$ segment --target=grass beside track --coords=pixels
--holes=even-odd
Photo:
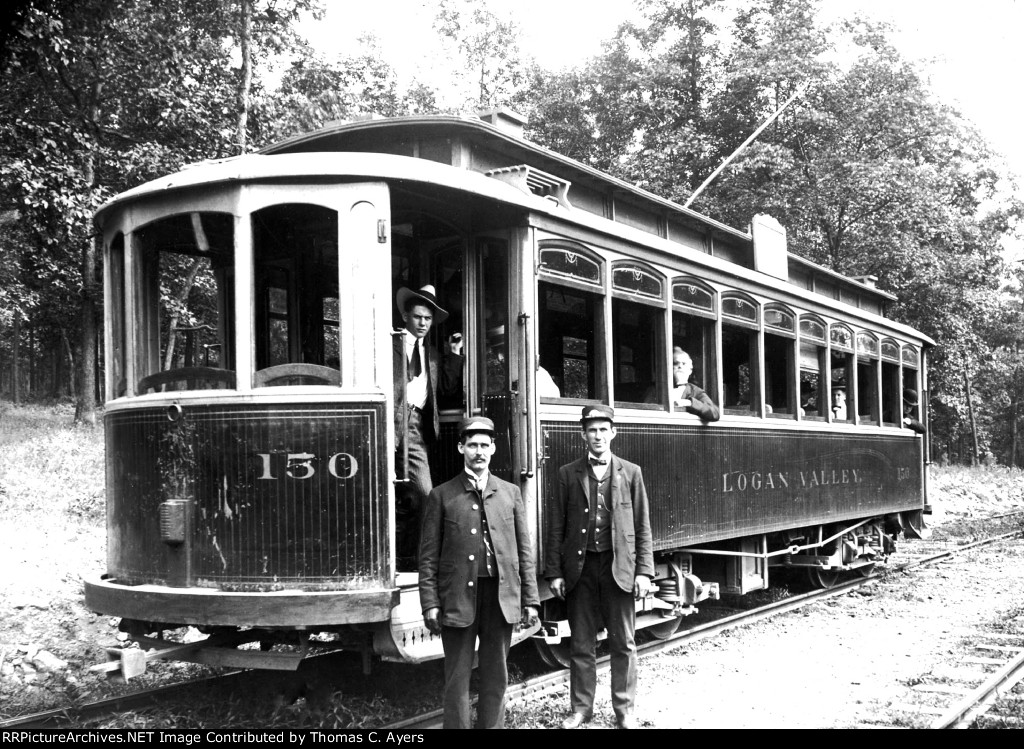
[[[271,728],[290,727],[347,728],[380,726],[400,719],[391,696],[402,690],[403,712],[425,710],[439,701],[442,674],[439,662],[418,667],[382,664],[372,680],[360,678],[358,666],[334,669],[354,672],[352,677],[309,693],[289,694],[286,678],[270,673],[257,691],[238,696],[201,694],[192,700],[142,712],[118,715],[93,728]],[[75,426],[72,405],[14,405],[0,400],[0,515],[7,530],[58,522],[73,530],[101,531],[105,522],[104,491],[103,427]],[[1024,510],[1024,472],[1000,466],[982,467],[930,466],[930,500],[936,512],[930,522],[936,535],[964,544],[992,530],[982,527],[984,517],[1006,511],[1008,503]],[[14,716],[74,702],[91,685],[62,682],[57,675],[48,690],[49,699],[40,704],[39,690],[4,692],[2,716]],[[525,710],[517,706],[508,712],[508,728],[537,726],[536,710],[554,716],[564,711],[564,697],[549,701],[543,700]],[[179,664],[154,665],[154,677],[180,679],[185,673]],[[42,555],[62,553],[57,548],[37,550]],[[80,575],[87,571],[69,568],[65,574]],[[104,676],[87,676],[101,682]],[[1021,519],[1007,520],[1020,526]],[[211,674],[213,669],[194,669]],[[554,720],[539,719],[541,725]]]

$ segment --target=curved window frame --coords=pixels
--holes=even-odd
[[[854,345],[855,339],[853,329],[846,323],[832,323],[829,327],[829,347],[849,353],[854,353],[855,350]],[[838,337],[844,330],[847,335],[847,341],[838,341]]]
[[[927,416],[927,409],[925,405],[926,398],[922,388],[923,384],[920,377],[921,349],[911,344],[904,344],[901,349],[901,367],[902,379],[901,388],[906,389],[911,389],[918,393],[919,405],[913,409],[913,416],[928,425]],[[901,417],[902,415],[902,390],[901,392]]]
[[[871,331],[865,330],[859,330],[856,335],[857,355],[875,359],[880,358],[880,344],[879,337]]]
[[[665,343],[665,318],[668,307],[667,294],[668,285],[666,276],[648,264],[634,260],[617,260],[610,263],[609,274],[611,282],[611,317],[612,401],[615,407],[642,408],[663,408],[662,383],[667,381]],[[616,283],[623,271],[635,278],[646,279],[657,287],[656,293],[627,288]]]
[[[760,329],[761,317],[761,306],[757,300],[745,293],[737,291],[727,291],[721,293],[721,308],[723,321],[727,319],[732,323],[756,330]],[[727,305],[734,301],[750,306],[753,312],[753,317],[748,317],[728,312]]]
[[[797,338],[797,315],[791,308],[784,304],[780,303],[767,303],[764,307],[762,314],[766,331],[771,330],[772,334],[793,338]],[[770,313],[779,313],[784,316],[789,318],[791,325],[787,327],[774,324],[768,321]]]
[[[762,312],[760,303],[747,293],[735,290],[721,292],[720,298],[722,347],[721,356],[722,367],[723,409],[727,415],[753,416],[763,412],[763,384],[761,380],[761,328]],[[729,307],[732,302],[749,307],[753,313],[749,316],[730,312]],[[742,335],[746,332],[746,352],[742,351],[743,346]]]
[[[711,400],[719,405],[719,375],[718,328],[720,303],[718,291],[704,280],[691,275],[682,275],[671,278],[669,302],[671,331],[669,345],[669,365],[671,374],[673,349],[678,346],[688,353],[693,363],[691,382],[702,388]],[[696,304],[685,301],[688,296],[706,299],[707,304]],[[674,384],[671,376],[665,379],[670,386]],[[676,409],[671,403],[669,408]]]
[[[630,260],[619,260],[611,263],[610,273],[612,294],[616,297],[654,306],[664,309],[668,306],[666,299],[667,277],[647,264]],[[657,294],[646,293],[642,291],[629,289],[616,284],[616,276],[620,271],[631,270],[634,275],[641,275],[649,278],[659,286]]]
[[[131,284],[124,280],[122,303],[127,325],[123,331],[125,358],[124,390],[119,395],[144,395],[148,392],[188,391],[205,389],[236,388],[235,337],[236,315],[234,282],[237,262],[235,244],[237,240],[234,213],[217,204],[200,211],[188,210],[183,206],[160,213],[122,234],[122,272],[131,266]],[[211,282],[213,304],[206,309],[211,318],[174,329],[175,344],[173,357],[166,350],[171,347],[169,327],[161,322],[178,316],[167,307],[162,289],[168,279],[181,280],[182,274],[170,271],[164,263],[172,257],[206,261],[200,272]],[[188,294],[201,288],[193,271]],[[169,243],[168,236],[188,237],[189,243]],[[215,238],[218,234],[226,241],[219,243]],[[210,351],[216,355],[211,363]]]
[[[880,362],[880,340],[878,335],[868,330],[858,330],[855,335],[857,371],[857,388],[856,403],[857,423],[877,425],[882,424],[882,400],[879,385],[881,377]]]
[[[671,304],[673,308],[691,315],[699,316],[711,319],[717,319],[719,306],[718,292],[708,284],[701,280],[691,276],[674,277],[671,286]],[[686,286],[708,295],[710,303],[710,308],[686,303],[676,297],[676,289]]]
[[[826,413],[830,396],[825,386],[828,377],[829,327],[828,323],[818,315],[813,313],[804,313],[799,316],[798,324],[799,354],[798,368],[800,408],[800,420],[817,421],[822,422],[826,420]]]
[[[793,309],[781,302],[766,302],[761,311],[764,328],[763,345],[765,416],[775,419],[795,419],[799,410],[798,377],[798,351],[796,347],[798,319]]]
[[[810,313],[800,314],[799,323],[799,333],[801,338],[805,338],[827,345],[829,341],[828,334],[828,325],[820,316]],[[820,327],[821,331],[820,335],[813,334],[808,330],[813,326]]]
[[[559,388],[559,395],[540,395],[541,402],[571,404],[608,403],[610,387],[607,362],[606,308],[609,302],[606,284],[609,272],[607,260],[582,243],[562,238],[546,238],[538,242],[536,275],[537,291],[537,367],[544,367]],[[584,303],[589,304],[592,321],[589,343],[591,347],[580,354],[578,340],[571,351],[566,349],[566,337],[561,335],[562,343],[558,351],[551,349],[551,342],[560,337],[541,328],[546,326],[541,283],[585,294]],[[544,267],[543,258],[547,252],[559,252],[580,257],[596,266],[597,280],[579,275],[574,275]],[[589,394],[585,397],[566,394],[566,365],[583,368]]]
[[[882,425],[894,427],[899,426],[902,418],[902,402],[901,395],[902,387],[900,354],[901,348],[899,342],[890,337],[882,337],[879,343],[879,350],[881,361],[881,374],[882,390],[881,394],[882,408]]]
[[[344,218],[336,206],[327,206],[315,201],[292,199],[263,205],[249,214],[252,240],[253,298],[255,302],[254,371],[252,383],[254,388],[318,385],[339,386],[342,349],[340,337],[338,240]],[[295,214],[311,216],[330,230],[302,237],[304,245],[293,239],[288,252],[283,255],[274,255],[274,250],[289,244],[275,236],[276,222],[289,221]]]
[[[590,249],[574,241],[552,239],[540,241],[538,249],[538,256],[537,275],[539,279],[545,277],[555,283],[560,283],[603,294],[605,290],[606,261]],[[581,275],[569,274],[544,266],[544,255],[548,252],[561,252],[568,256],[577,256],[586,260],[596,266],[597,279],[593,280]],[[576,260],[572,260],[570,264],[575,264]]]
[[[829,355],[830,359],[829,368],[829,423],[855,424],[856,405],[855,374],[856,370],[855,333],[850,325],[840,322],[834,322],[829,325],[828,336]],[[837,418],[834,400],[834,394],[837,389],[842,389],[845,400],[845,418]],[[838,363],[842,364],[843,377],[837,379]]]

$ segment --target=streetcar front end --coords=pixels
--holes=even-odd
[[[106,313],[106,482],[108,545],[106,573],[86,581],[85,602],[94,611],[121,618],[121,629],[155,656],[222,665],[294,669],[313,642],[371,653],[402,597],[396,576],[392,479],[394,472],[390,368],[378,364],[391,359],[391,285],[365,282],[390,276],[389,191],[385,182],[341,178],[325,185],[314,159],[299,159],[299,177],[267,174],[267,159],[244,158],[197,166],[124,194],[100,210],[97,219],[104,235]],[[118,653],[122,676],[138,672],[133,659]]]

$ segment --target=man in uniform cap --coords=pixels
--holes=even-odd
[[[603,620],[611,653],[611,693],[618,728],[635,728],[633,713],[636,687],[635,600],[648,596],[655,571],[647,495],[639,466],[611,454],[610,445],[616,434],[613,408],[601,405],[583,407],[581,422],[582,437],[589,450],[583,457],[560,468],[557,494],[552,498],[547,525],[545,572],[552,594],[566,601],[570,630],[570,697],[573,714],[562,723],[562,728],[577,728],[592,719],[596,684],[596,640]]]
[[[394,418],[397,451],[395,464],[398,475],[409,480],[396,491],[396,514],[397,562],[400,570],[414,570],[422,499],[433,489],[428,457],[428,447],[439,435],[438,393],[444,396],[461,390],[464,357],[461,353],[461,340],[446,352],[440,364],[437,351],[427,343],[427,336],[433,324],[443,322],[449,314],[438,305],[433,285],[425,285],[415,292],[403,286],[396,295],[396,302],[404,323],[402,335],[393,338]]]
[[[476,641],[479,637],[477,728],[503,728],[508,657],[514,625],[533,628],[539,625],[539,602],[533,550],[524,503],[519,487],[489,474],[489,464],[495,450],[493,421],[483,417],[471,417],[460,422],[458,448],[464,459],[464,472],[431,491],[424,505],[419,555],[420,596],[425,625],[432,634],[441,636],[444,653],[444,728],[471,728],[469,690]]]

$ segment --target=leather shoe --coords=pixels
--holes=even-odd
[[[575,729],[579,728],[590,721],[584,714],[576,712],[564,720],[561,725],[561,728],[566,729]]]
[[[617,720],[617,728],[624,729],[637,729],[638,727],[637,721],[633,715],[626,715]]]

